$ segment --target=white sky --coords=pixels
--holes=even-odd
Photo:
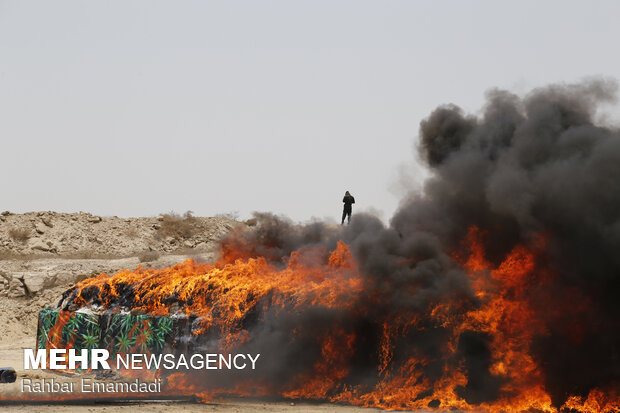
[[[620,78],[620,2],[612,1],[302,1],[0,1],[0,210],[23,212],[36,210],[87,211],[102,215],[149,216],[172,210],[207,215],[237,211],[245,219],[254,210],[281,213],[299,221],[325,217],[339,220],[344,190],[350,190],[357,200],[354,211],[374,209],[388,220],[403,194],[401,170],[415,188],[426,173],[414,160],[413,149],[420,121],[439,104],[453,102],[469,111],[480,110],[486,89],[498,87],[521,93],[550,82],[572,82],[593,74]]]

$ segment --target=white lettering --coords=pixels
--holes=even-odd
[[[189,369],[189,367],[185,357],[182,353],[179,357],[176,368],[178,369],[182,364],[185,368],[185,369]]]
[[[24,370],[33,369],[46,369],[46,350],[42,349],[38,349],[37,352],[36,359],[34,356],[34,351],[31,349],[24,349]]]
[[[121,370],[121,364],[125,369],[129,369],[129,355],[126,355],[124,360],[122,355],[117,353],[117,361],[116,366],[117,364],[117,369]]]
[[[66,369],[66,365],[62,363],[65,359],[64,354],[66,353],[66,349],[51,349],[49,351],[50,365],[49,369]]]
[[[206,369],[217,369],[217,366],[214,364],[218,361],[215,359],[217,356],[217,354],[206,354]],[[213,364],[213,366],[210,365]]]
[[[91,359],[91,365],[92,369],[97,369],[100,365],[102,369],[111,369],[107,361],[109,357],[109,351],[105,349],[91,349],[92,354]]]
[[[132,354],[132,370],[140,369],[144,369],[143,368],[141,365],[143,361],[142,358],[143,355],[141,354]]]
[[[154,369],[159,369],[159,366],[161,362],[162,356],[160,353],[157,357],[153,354],[151,354],[150,357],[146,358],[146,365],[147,369],[152,369],[152,365]]]
[[[237,354],[233,359],[233,363],[236,369],[243,369],[246,367],[247,363],[243,363],[243,365],[241,366],[237,365],[237,358],[241,357],[241,358],[245,359],[245,355],[243,354]]]
[[[252,358],[251,354],[248,354],[248,358],[249,358],[252,364],[252,368],[254,371],[255,367],[255,364],[259,357],[260,357],[260,353],[258,353],[254,359]]]
[[[81,350],[81,355],[79,356],[76,355],[76,350],[74,349],[69,349],[69,369],[76,369],[76,365],[78,361],[80,362],[80,366],[85,369],[88,368],[88,350],[84,349]]]
[[[174,369],[175,364],[174,363],[174,355],[169,353],[164,356],[164,368],[170,370],[170,369]]]
[[[225,365],[227,369],[231,370],[231,355],[229,352],[228,357],[228,359],[227,360],[223,354],[219,354],[219,368],[222,369],[222,365]]]
[[[25,385],[28,389],[27,392],[32,392],[31,383],[32,385],[32,380],[28,378],[25,378],[21,380],[21,391],[24,392],[25,390]]]
[[[190,364],[192,368],[198,370],[198,369],[202,369],[204,367],[204,363],[203,358],[201,354],[195,354],[191,356],[190,360]],[[200,360],[201,361],[197,364],[195,364],[194,360],[195,358],[199,358]]]

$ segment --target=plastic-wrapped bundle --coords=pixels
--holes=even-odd
[[[85,308],[75,311],[68,311],[47,308],[40,311],[39,316],[37,334],[37,348],[42,349],[74,349],[78,352],[83,349],[108,349],[111,358],[116,358],[117,353],[121,355],[136,353],[149,354],[174,353],[179,354],[187,352],[196,345],[195,337],[191,333],[195,317],[188,317],[183,315],[165,316],[157,316],[133,313],[129,312],[95,311]],[[74,372],[80,373],[87,370],[78,364]]]

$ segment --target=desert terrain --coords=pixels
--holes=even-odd
[[[21,377],[38,378],[58,376],[39,370],[23,371],[23,349],[35,347],[38,312],[47,305],[56,304],[64,290],[77,281],[102,273],[111,274],[126,268],[133,269],[140,265],[155,268],[169,266],[190,258],[198,260],[210,261],[217,257],[219,239],[234,228],[252,230],[253,220],[242,222],[225,216],[213,217],[194,217],[190,214],[178,215],[171,213],[154,217],[134,218],[102,217],[86,213],[35,212],[16,214],[6,211],[0,214],[0,325],[2,329],[0,336],[0,367],[11,366],[17,370],[18,382],[11,384],[0,384],[0,410],[31,412],[118,412],[129,408],[139,411],[197,411],[241,412],[264,411],[282,412],[373,411],[369,409],[329,404],[237,399],[219,400],[213,403],[198,403],[192,400],[176,400],[113,402],[82,401],[71,403],[9,402],[5,399],[19,399],[22,395],[19,384]]]

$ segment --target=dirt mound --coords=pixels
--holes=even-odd
[[[206,250],[224,234],[242,223],[223,217],[194,217],[188,214],[182,216],[168,214],[157,217],[135,218],[103,217],[85,213],[30,212],[23,214],[15,214],[5,211],[0,216],[0,258],[31,258],[57,256],[69,258],[113,258],[133,256],[149,251],[168,253],[184,249]]]
[[[188,214],[182,215],[168,214],[157,217],[135,218],[101,217],[86,213],[33,212],[22,214],[0,213],[0,324],[4,326],[5,334],[0,336],[0,343],[27,336],[35,338],[37,314],[46,305],[56,303],[64,290],[77,281],[102,273],[112,274],[122,269],[133,269],[141,265],[148,267],[161,267],[173,265],[188,258],[209,261],[215,259],[219,239],[234,228],[243,228],[246,224],[224,217],[194,217]]]

